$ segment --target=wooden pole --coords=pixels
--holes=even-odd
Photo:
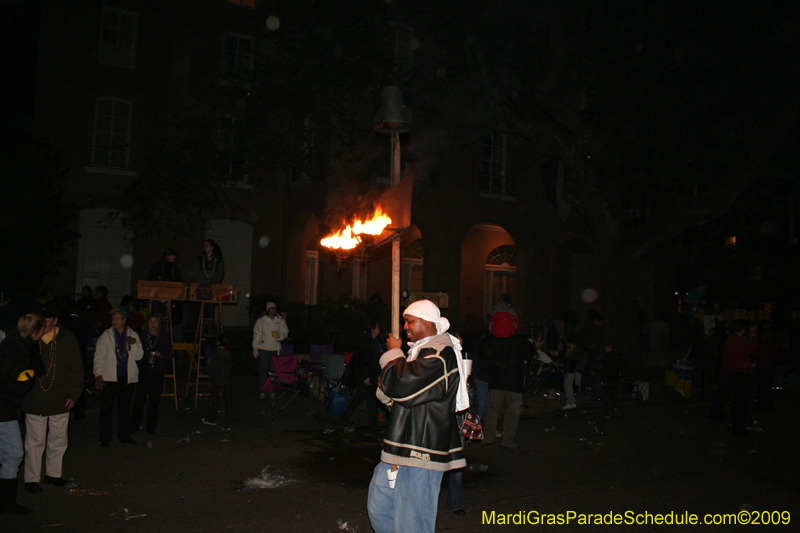
[[[392,326],[391,330],[392,334],[395,338],[400,338],[400,275],[401,261],[400,240],[399,236],[392,241]],[[391,185],[394,186],[398,184],[401,178],[401,166],[399,133],[396,130],[392,132],[392,148]]]

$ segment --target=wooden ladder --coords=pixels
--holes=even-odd
[[[192,354],[186,391],[186,395],[188,398],[190,386],[195,385],[195,396],[194,409],[197,410],[199,396],[211,396],[208,390],[209,378],[205,371],[206,351],[210,344],[213,348],[215,336],[223,332],[223,307],[221,302],[215,301],[200,301],[198,322],[194,345],[195,349]],[[218,311],[218,317],[205,318],[205,309],[206,305],[216,306]],[[216,331],[211,334],[211,326],[215,326]]]

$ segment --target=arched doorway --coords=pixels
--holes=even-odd
[[[500,294],[508,292],[514,299],[516,290],[516,258],[515,241],[503,227],[493,224],[477,224],[468,230],[463,240],[461,255],[461,318],[464,329],[484,329],[488,323],[488,318],[493,307],[499,299]],[[514,305],[519,310],[525,303],[516,297]]]
[[[224,304],[224,321],[226,326],[250,326],[248,310],[251,281],[253,239],[253,228],[251,224],[242,221],[226,219],[208,220],[206,227],[206,239],[212,239],[218,243],[223,253],[225,265],[225,274],[222,283],[236,285],[238,293],[237,304]]]
[[[516,248],[514,244],[500,246],[492,250],[486,258],[485,275],[484,315],[490,315],[493,307],[499,301],[502,294],[510,294],[515,302],[517,269]]]
[[[80,294],[82,286],[87,285],[94,288],[101,284],[109,289],[108,299],[114,306],[118,305],[123,296],[131,292],[131,268],[133,261],[131,238],[123,226],[123,219],[128,215],[123,212],[106,208],[84,209],[80,214],[76,285],[76,294]]]

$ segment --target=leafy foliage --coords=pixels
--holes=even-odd
[[[77,219],[77,209],[65,200],[68,170],[61,167],[60,157],[45,147],[41,146],[31,153],[22,152],[6,158],[6,174],[9,184],[6,190],[6,201],[0,219],[0,231],[3,235],[3,253],[0,259],[0,289],[4,294],[25,299],[35,292],[44,276],[53,273],[66,262],[63,255],[78,236],[69,229],[71,222]]]

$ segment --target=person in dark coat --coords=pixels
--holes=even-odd
[[[161,260],[153,265],[148,276],[148,280],[153,281],[178,282],[182,282],[182,273],[176,262],[177,258],[177,252],[171,248],[167,248],[163,254]]]
[[[23,398],[34,384],[33,374],[22,380],[18,379],[23,372],[32,368],[32,351],[43,335],[44,319],[40,314],[32,313],[21,317],[18,321],[16,330],[10,332],[0,345],[0,514],[7,513],[18,515],[29,514],[33,512],[30,508],[16,504],[18,481],[18,471],[24,457],[24,451],[19,422],[22,415]]]
[[[61,323],[74,335],[77,340],[83,363],[84,373],[84,385],[88,379],[93,378],[91,364],[91,362],[86,358],[89,333],[89,323],[80,316],[80,309],[74,304],[68,302],[65,306],[66,310],[65,316],[61,319]],[[81,395],[73,410],[73,420],[85,420],[86,389],[84,386]]]
[[[42,311],[45,323],[36,351],[41,371],[36,383],[25,397],[23,404],[26,422],[24,479],[27,492],[38,493],[44,490],[40,487],[42,463],[45,467],[44,482],[59,487],[64,486],[68,481],[62,477],[63,458],[68,446],[68,426],[71,410],[79,399],[84,386],[84,376],[83,363],[78,343],[74,335],[66,328],[58,326],[58,307],[54,300],[44,304]]]
[[[86,285],[82,287],[80,299],[76,302],[76,306],[78,313],[81,318],[86,318],[95,300],[92,293],[92,289],[90,286]]]
[[[371,431],[375,432],[379,431],[378,416],[378,402],[376,397],[377,381],[380,370],[380,357],[385,351],[385,346],[379,341],[380,327],[375,320],[371,320],[366,323],[367,331],[361,341],[358,350],[350,361],[351,369],[349,386],[355,388],[356,392],[350,403],[342,414],[341,419],[346,423],[350,422],[352,415],[361,404],[366,402],[368,420]]]
[[[210,392],[210,398],[206,415],[202,420],[207,425],[216,425],[218,410],[218,398],[221,396],[223,406],[224,416],[221,429],[230,430],[231,409],[230,394],[232,379],[232,368],[233,356],[229,349],[230,341],[229,337],[223,333],[217,336],[216,347],[211,356],[210,361],[209,381],[211,385]]]
[[[514,442],[520,414],[522,409],[524,384],[524,361],[531,361],[534,356],[533,345],[523,336],[518,334],[507,338],[497,338],[490,335],[483,342],[480,349],[481,355],[489,360],[489,384],[490,392],[488,417],[484,434],[484,444],[492,444],[497,435],[497,425],[501,406],[506,403],[506,412],[503,425],[504,429],[501,447],[506,448],[516,448],[520,446]]]
[[[175,249],[167,248],[163,254],[161,260],[152,265],[150,272],[147,279],[151,281],[178,282],[183,282],[182,273],[177,263],[177,253]],[[182,342],[182,310],[183,302],[177,300],[173,300],[169,302],[163,301],[154,301],[152,307],[154,313],[159,313],[166,317],[170,316],[173,323],[173,336],[176,342]],[[176,335],[176,326],[180,325],[180,335]],[[169,304],[171,308],[171,313],[167,316],[167,305]]]
[[[136,389],[130,421],[132,436],[140,429],[144,415],[145,404],[147,404],[146,432],[150,435],[156,435],[156,428],[160,401],[164,386],[166,372],[172,369],[173,348],[168,333],[161,331],[161,317],[157,315],[152,315],[148,318],[146,330],[138,333],[144,353],[143,357],[137,363],[139,370],[139,380]]]

